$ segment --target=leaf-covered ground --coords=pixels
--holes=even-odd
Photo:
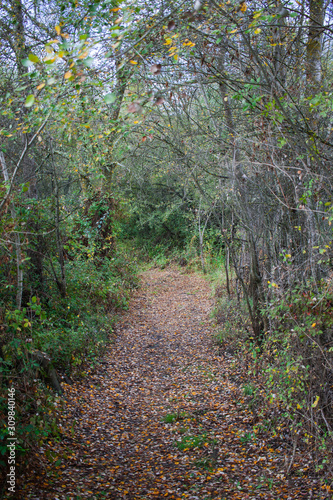
[[[301,464],[298,458],[298,451],[294,450],[294,462],[287,476],[286,471],[293,449],[288,437],[282,433],[278,435],[258,431],[256,410],[252,413],[243,395],[243,386],[246,382],[240,377],[232,382],[230,376],[230,364],[238,360],[224,352],[213,342],[214,326],[211,317],[213,302],[209,285],[199,274],[184,274],[172,267],[165,270],[149,270],[142,275],[142,287],[137,292],[117,329],[116,341],[107,349],[102,365],[80,383],[65,386],[65,402],[59,411],[60,441],[47,444],[38,451],[34,465],[30,465],[20,483],[19,498],[26,499],[165,499],[295,499],[330,498],[317,489],[315,477],[310,474],[310,466],[303,457]]]

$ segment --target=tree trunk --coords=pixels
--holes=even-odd
[[[17,309],[21,309],[22,302],[23,288],[23,278],[22,259],[22,255],[20,234],[16,231],[14,226],[14,236],[16,255],[17,278],[17,282],[16,305]],[[0,151],[0,161],[4,178],[6,183],[10,182],[6,163],[4,155],[2,151]],[[16,212],[14,204],[10,202],[10,208],[12,220],[15,224],[16,218]]]
[[[124,66],[117,70],[117,83],[114,93],[116,97],[114,104],[111,104],[110,117],[115,126],[119,117],[121,106],[124,96],[128,80],[128,73],[129,69]],[[112,131],[108,138],[108,149],[109,161],[103,165],[104,182],[103,187],[103,191],[106,193],[110,193],[111,189],[113,173],[116,166],[113,156],[113,150],[117,136],[117,131]],[[117,59],[116,63],[118,68],[120,63]]]
[[[56,239],[58,255],[58,258],[60,266],[61,276],[60,281],[56,281],[62,298],[66,296],[66,281],[65,272],[64,253],[63,246],[61,238],[60,229],[60,209],[59,192],[59,188],[56,169],[55,167],[52,141],[51,143],[51,155],[52,159],[53,173],[55,190],[55,198],[56,208],[55,213]]]
[[[63,393],[55,368],[53,367],[51,359],[49,358],[47,354],[37,350],[28,353],[29,358],[33,361],[39,366],[38,375],[40,374],[45,381],[45,382],[50,384],[53,389],[59,394]]]
[[[306,75],[308,87],[308,91],[310,94],[320,86],[321,80],[321,65],[322,43],[322,38],[324,18],[324,0],[309,0],[309,14],[310,18],[307,44],[306,51]]]

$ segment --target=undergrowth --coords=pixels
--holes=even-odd
[[[96,365],[107,344],[112,340],[112,331],[120,310],[127,308],[131,290],[138,286],[136,263],[131,261],[125,251],[122,249],[114,252],[112,258],[105,258],[102,263],[82,256],[67,262],[66,269],[67,292],[65,297],[60,296],[53,281],[49,278],[48,295],[33,296],[23,309],[7,309],[2,320],[6,326],[2,331],[1,341],[0,374],[1,393],[0,400],[0,465],[4,466],[7,449],[8,425],[7,421],[8,389],[15,387],[16,458],[21,462],[30,449],[40,444],[42,440],[52,436],[58,439],[59,433],[53,411],[54,405],[59,403],[59,399],[52,388],[50,378],[43,367],[36,362],[35,353],[40,353],[48,359],[57,372],[59,381],[71,382],[71,378],[83,376]]]
[[[288,435],[294,450],[302,449],[309,458],[311,471],[322,478],[323,488],[328,491],[332,486],[333,441],[332,422],[332,344],[330,340],[332,322],[330,304],[333,299],[327,287],[323,287],[322,294],[310,292],[310,283],[306,288],[298,287],[288,292],[288,296],[277,296],[264,311],[270,319],[271,329],[265,333],[261,343],[256,342],[251,333],[251,325],[245,303],[242,298],[238,301],[234,287],[230,297],[228,297],[225,284],[225,278],[221,272],[219,280],[213,273],[210,277],[215,291],[215,305],[214,317],[218,328],[215,340],[220,347],[220,353],[227,356],[231,377],[243,393],[245,403],[254,416],[256,422],[253,431],[240,437],[242,444],[249,442],[262,431],[271,438]],[[285,472],[290,473],[295,457],[295,450],[288,458]],[[323,364],[327,369],[317,371]]]

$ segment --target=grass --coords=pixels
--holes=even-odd
[[[252,439],[253,441],[255,436],[251,433],[244,433],[239,439],[242,444],[246,444],[252,441]]]
[[[172,413],[168,414],[163,417],[163,421],[166,423],[171,423],[182,420],[188,417],[188,414],[185,412],[178,412],[176,413]]]
[[[255,392],[256,389],[255,388],[252,384],[248,384],[243,387],[243,391],[245,396],[253,396]]]
[[[183,451],[187,449],[202,448],[205,444],[209,442],[209,441],[206,436],[208,435],[204,434],[200,434],[202,435],[192,436],[183,436],[180,441],[177,441],[176,444],[177,448],[181,451]]]
[[[208,457],[204,457],[206,458],[199,459],[194,462],[195,466],[209,471],[213,471],[214,469],[214,467],[212,465],[212,459]]]

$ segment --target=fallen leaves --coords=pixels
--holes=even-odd
[[[299,452],[295,453],[295,462],[286,478],[285,458],[291,454],[290,438],[282,434],[273,436],[258,425],[258,415],[250,409],[239,381],[231,382],[229,365],[235,360],[227,355],[219,356],[219,347],[212,343],[213,326],[209,315],[213,305],[208,284],[201,276],[194,274],[182,274],[174,269],[146,271],[142,278],[142,287],[133,298],[129,311],[124,314],[117,330],[117,337],[106,353],[102,364],[85,379],[74,385],[65,385],[65,399],[58,415],[61,441],[47,444],[40,450],[35,464],[27,470],[19,485],[21,498],[57,498],[63,500],[78,498],[99,499],[212,499],[307,499],[317,491],[308,469],[299,465]]]

